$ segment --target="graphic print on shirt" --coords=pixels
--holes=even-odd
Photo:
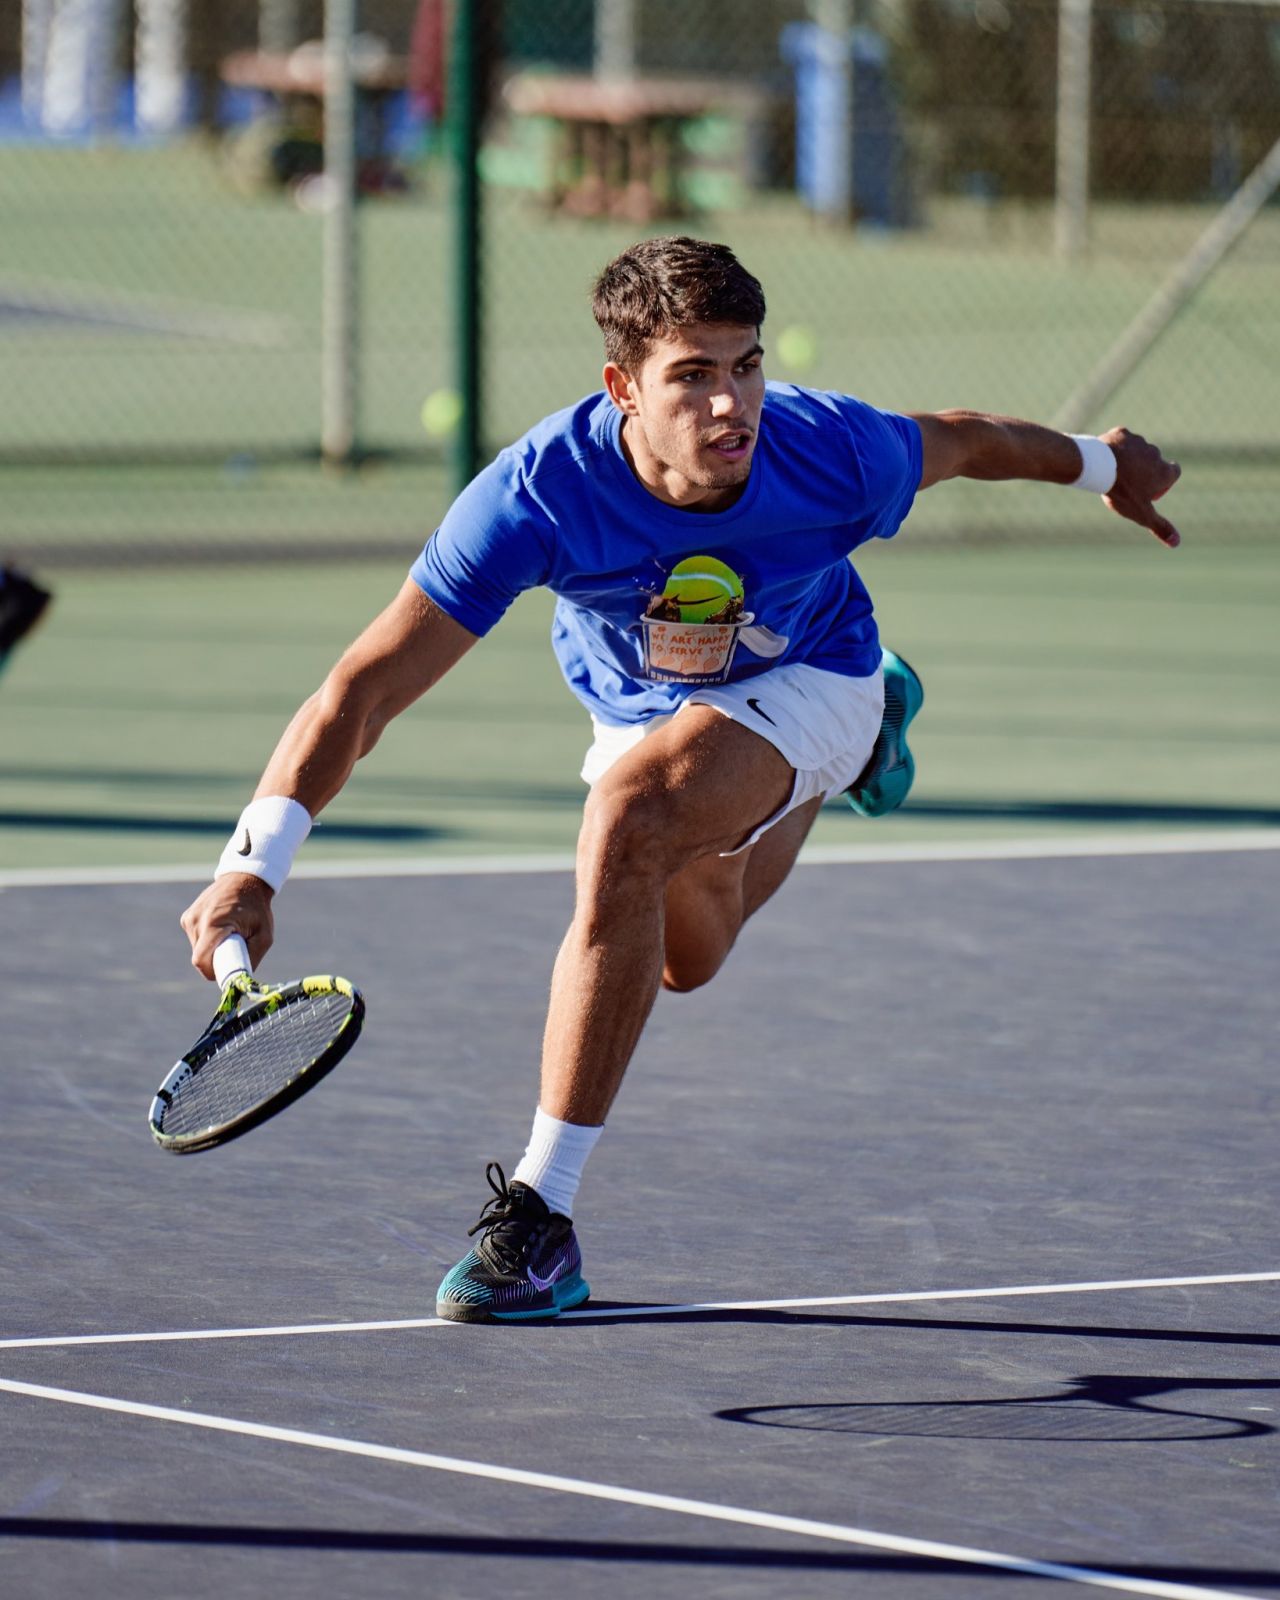
[[[658,682],[713,683],[726,681],[743,628],[755,619],[746,609],[743,578],[723,560],[706,554],[683,559],[673,567],[662,591],[652,596],[638,625],[644,639],[643,675]]]

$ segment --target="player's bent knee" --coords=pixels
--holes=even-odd
[[[669,877],[683,862],[673,849],[670,810],[661,794],[648,794],[622,785],[609,785],[607,778],[595,786],[587,800],[579,842],[579,865],[608,865],[611,874]]]

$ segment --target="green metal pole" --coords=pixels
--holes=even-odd
[[[478,167],[480,116],[480,69],[477,8],[487,0],[457,0],[452,43],[449,99],[454,171],[454,217],[453,308],[456,336],[456,387],[460,405],[453,460],[455,493],[462,491],[481,466],[481,337],[481,203]]]

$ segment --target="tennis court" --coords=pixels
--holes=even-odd
[[[1276,917],[1274,554],[1266,543],[1196,541],[1171,556],[1135,532],[1079,548],[913,544],[910,531],[864,563],[887,638],[913,657],[929,687],[909,808],[876,827],[834,807],[820,819],[811,856],[708,991],[662,1001],[581,1195],[589,1306],[552,1326],[455,1328],[435,1324],[434,1289],[484,1199],[483,1161],[513,1162],[527,1125],[550,961],[569,912],[583,717],[554,673],[545,597],[535,595],[394,730],[318,828],[287,899],[267,977],[332,967],[362,983],[371,1011],[358,1049],[315,1094],[236,1146],[180,1161],[152,1149],[144,1120],[154,1086],[212,1008],[176,925],[281,726],[355,629],[395,591],[408,561],[267,569],[59,572],[54,610],[5,675],[0,976],[6,987],[7,1312],[0,1347],[6,1593],[463,1595],[488,1587],[523,1594],[839,1595],[1030,1594],[1064,1578],[1146,1594],[1274,1593],[1276,1176],[1270,1149]]]
[[[434,1321],[434,1288],[477,1209],[486,1157],[512,1158],[523,1133],[550,960],[571,904],[565,871],[398,874],[298,880],[272,965],[282,971],[330,964],[363,982],[371,1016],[358,1050],[312,1096],[236,1145],[181,1161],[148,1148],[144,1113],[158,1075],[208,1010],[208,993],[175,962],[173,920],[194,886],[178,881],[5,888],[5,955],[7,1087],[6,1336],[0,1343],[6,1595],[442,1594],[813,1595],[1039,1594],[1059,1579],[1136,1594],[1273,1594],[1277,1414],[1272,1051],[1279,858],[1222,841],[1228,849],[1030,856],[802,866],[708,991],[662,1000],[584,1186],[579,1214],[592,1302],[553,1326],[459,1327]]]
[[[728,30],[708,7],[507,2],[499,63],[467,40],[481,6],[455,6],[447,126],[402,145],[407,188],[326,211],[265,179],[281,128],[206,127],[171,138],[45,138],[0,104],[0,554],[55,590],[54,606],[0,678],[0,966],[6,1203],[0,1216],[0,1600],[316,1600],[503,1595],[564,1600],[1032,1597],[1057,1585],[1185,1600],[1280,1590],[1274,1045],[1280,854],[1276,501],[1280,399],[1279,211],[1249,183],[1275,141],[1275,23],[1269,3],[995,4],[860,7],[752,0]],[[926,681],[909,804],[875,825],[828,806],[796,871],[707,990],[661,997],[574,1209],[592,1298],[554,1323],[457,1326],[434,1317],[436,1289],[487,1197],[485,1162],[513,1170],[530,1122],[551,963],[570,913],[586,724],[548,649],[551,598],[536,592],[388,733],[319,822],[286,892],[265,980],[339,971],[368,997],[362,1038],[316,1092],[228,1146],[176,1160],[148,1136],[153,1092],[214,1009],[178,928],[288,717],[398,587],[462,473],[474,312],[483,455],[599,381],[591,280],[640,231],[723,239],[766,285],[768,375],[912,410],[969,405],[1099,430],[1122,420],[1182,460],[1176,556],[1078,494],[973,480],[923,495],[900,539],[858,552],[884,636]],[[553,191],[589,173],[554,151],[555,128],[492,106],[473,150],[465,99],[530,70],[613,75],[622,53],[644,75],[709,74],[721,87],[668,153],[689,180],[670,216],[580,216]],[[782,32],[823,17],[853,146],[829,114],[843,203],[831,211],[801,173],[803,97]],[[209,88],[225,49],[248,48],[308,9],[247,3],[192,11]],[[1154,305],[1160,330],[1093,415],[1063,418]],[[403,51],[417,5],[368,3],[359,22]],[[1195,288],[1170,276],[1202,262],[1243,195],[1250,217]],[[900,205],[868,211],[856,168],[874,149]],[[325,7],[332,57],[354,61],[351,8]],[[350,401],[351,435],[333,447],[334,392]],[[17,65],[17,23],[0,29],[0,67]]]

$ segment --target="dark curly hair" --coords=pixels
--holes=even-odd
[[[667,236],[642,241],[620,254],[603,269],[594,286],[592,312],[604,336],[606,359],[631,373],[645,360],[651,340],[669,331],[698,323],[718,323],[760,328],[766,315],[765,297],[759,281],[742,266],[728,246],[683,236]]]

